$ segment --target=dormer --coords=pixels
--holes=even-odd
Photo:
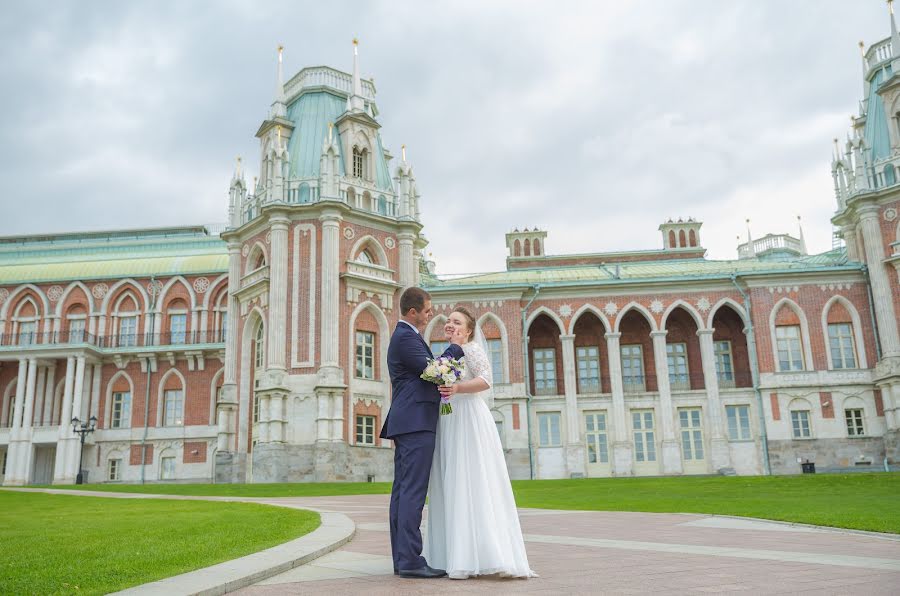
[[[506,242],[508,250],[509,258],[537,257],[545,255],[545,240],[548,232],[535,228],[531,231],[526,227],[524,231],[520,231],[516,228],[515,230],[506,234]]]
[[[685,220],[680,217],[677,221],[670,219],[659,226],[663,239],[663,246],[664,250],[674,250],[689,249],[696,250],[702,247],[699,232],[703,222],[695,221],[692,217]]]

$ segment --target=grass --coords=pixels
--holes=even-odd
[[[318,527],[320,520],[317,513],[255,504],[193,501],[113,499],[4,491],[0,492],[0,594],[57,594],[64,593],[103,594],[182,573],[246,555],[294,539]]]
[[[764,477],[760,476],[728,477],[713,476],[514,481],[513,486],[519,507],[584,510],[702,513],[742,516],[900,534],[900,473],[854,473]],[[312,483],[296,484],[119,485],[85,485],[84,489],[169,494],[263,497],[296,496],[322,496],[364,494],[386,494],[390,492],[390,483]]]

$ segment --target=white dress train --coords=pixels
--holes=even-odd
[[[530,569],[507,468],[495,422],[484,399],[477,394],[457,394],[452,397],[452,414],[440,416],[428,494],[429,503],[423,553],[430,567],[446,569],[451,578],[464,579],[470,576],[498,574],[511,577],[531,577],[535,575]],[[488,358],[480,344],[472,342],[464,345],[466,369],[461,381],[482,377],[490,384],[492,379]]]

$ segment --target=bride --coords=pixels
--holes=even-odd
[[[471,576],[495,574],[511,577],[530,577],[535,575],[530,569],[501,443],[486,399],[490,399],[492,376],[484,339],[471,313],[459,306],[449,316],[444,330],[448,340],[463,345],[466,368],[462,378],[453,385],[440,387],[442,397],[450,398],[453,413],[440,416],[428,492],[429,501],[424,552],[430,565],[447,570],[450,579],[465,579]]]

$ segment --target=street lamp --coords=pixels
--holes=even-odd
[[[80,435],[80,443],[79,470],[76,479],[76,484],[83,484],[83,476],[82,463],[85,438],[87,434],[94,432],[96,425],[97,419],[95,416],[91,416],[87,422],[82,422],[76,417],[72,419],[73,431],[74,432]]]

